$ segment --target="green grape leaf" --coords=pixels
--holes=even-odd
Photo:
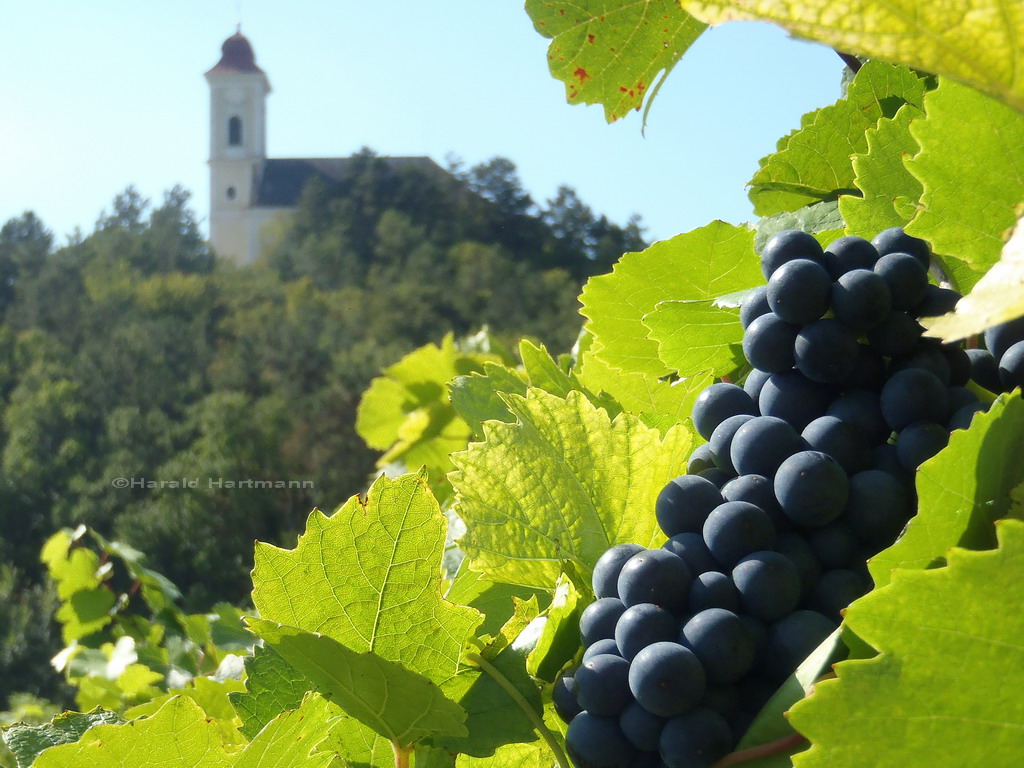
[[[551,75],[564,83],[568,103],[603,104],[606,121],[612,122],[641,107],[646,96],[649,105],[660,85],[655,80],[668,74],[706,26],[679,8],[675,0],[576,0],[572,2],[560,2],[556,0],[527,0],[526,9],[539,33],[553,40],[547,52]]]
[[[718,377],[732,373],[746,364],[741,347],[743,332],[738,310],[719,306],[710,301],[663,301],[642,319],[649,332],[649,337],[659,343],[659,355],[664,363],[684,376],[706,372]]]
[[[1016,109],[1024,111],[1024,69],[1019,41],[1024,35],[1024,16],[1017,5],[996,0],[973,0],[969,3],[924,4],[919,0],[754,0],[681,0],[681,6],[698,18],[710,24],[718,24],[733,20],[758,20],[778,23],[798,37],[819,41],[839,50],[947,76],[990,94]]]
[[[928,241],[947,273],[951,275],[962,293],[966,293],[989,268],[998,261],[1006,236],[1017,220],[1016,206],[1024,200],[1024,116],[972,89],[944,79],[925,99],[926,118],[912,122],[911,133],[920,146],[920,152],[905,161],[907,167],[923,186],[920,211],[907,227],[907,232]]]
[[[924,318],[922,324],[926,329],[925,336],[940,338],[947,342],[956,341],[981,332],[988,328],[1024,316],[1024,219],[1018,221],[1013,234],[1003,250],[1001,258],[975,285],[969,294],[959,301],[954,312],[935,318]]]
[[[482,617],[474,609],[449,603],[441,596],[441,563],[445,541],[446,521],[421,472],[392,480],[382,476],[375,480],[364,500],[354,496],[330,517],[314,510],[295,549],[286,550],[258,542],[255,554],[253,602],[261,617],[329,637],[357,652],[372,651],[387,660],[396,661],[438,683],[458,672],[463,644],[472,636]]]
[[[530,743],[515,743],[502,746],[490,757],[476,757],[464,754],[459,755],[455,764],[457,768],[551,768],[555,763],[554,755],[543,742],[538,741]]]
[[[450,401],[458,413],[471,427],[475,435],[483,435],[482,423],[488,420],[513,421],[514,417],[499,393],[525,394],[528,385],[517,372],[497,363],[485,363],[483,374],[475,373],[465,376],[456,377],[448,384]]]
[[[125,712],[125,719],[134,720],[140,717],[153,715],[168,700],[174,696],[179,695],[193,700],[218,727],[222,743],[227,746],[245,744],[246,739],[238,728],[236,713],[231,704],[229,695],[243,691],[245,686],[239,681],[230,679],[220,681],[201,676],[192,679],[186,689],[176,689],[131,708]]]
[[[1024,399],[1017,393],[998,397],[987,413],[976,414],[969,429],[953,431],[947,447],[921,467],[917,476],[918,514],[910,522],[903,536],[892,546],[873,557],[868,564],[876,586],[888,584],[893,568],[916,569],[928,568],[941,561],[950,547],[988,548],[994,545],[992,523],[1009,511],[1010,491],[1024,480],[1024,467],[1018,458],[1024,455]]]
[[[271,720],[237,756],[234,768],[332,768],[338,765],[338,754],[329,749],[324,751],[327,735],[340,714],[338,707],[315,693],[310,693],[298,708],[282,713]]]
[[[920,105],[924,92],[924,82],[908,69],[879,62],[868,62],[855,76],[844,98],[817,111],[806,125],[789,136],[781,150],[763,159],[760,167],[749,183],[749,196],[757,215],[767,216],[820,201],[836,200],[839,195],[856,192],[851,155],[867,151],[865,132],[884,116],[892,116],[904,102]]]
[[[319,745],[319,751],[332,751],[342,757],[345,766],[352,768],[395,768],[395,759],[393,747],[390,741],[380,736],[353,718],[341,715],[331,727],[326,740]],[[423,745],[417,745],[412,764],[416,768],[454,768],[455,757],[442,750]]]
[[[839,198],[839,208],[847,225],[847,233],[871,240],[880,232],[891,227],[905,226],[917,212],[917,205],[922,193],[921,183],[905,167],[904,159],[916,153],[919,147],[910,130],[911,121],[922,119],[924,112],[910,104],[904,104],[892,119],[882,119],[866,132],[867,151],[852,156],[852,164],[856,174],[855,183],[863,196],[845,195]]]
[[[656,378],[669,374],[672,370],[658,357],[658,342],[647,337],[648,330],[643,323],[643,317],[653,310],[659,302],[671,300],[709,300],[764,283],[759,260],[753,249],[753,231],[716,220],[699,229],[656,243],[642,252],[625,254],[609,274],[593,277],[586,283],[581,296],[582,312],[588,319],[586,327],[600,348],[598,353],[607,366],[629,372],[643,373]]]
[[[464,560],[445,597],[449,602],[474,608],[485,616],[478,632],[485,635],[493,635],[499,632],[508,620],[512,618],[515,606],[512,598],[526,601],[533,597],[547,602],[547,596],[544,592],[520,586],[486,581],[479,572],[470,569],[468,560]]]
[[[569,578],[563,574],[559,578],[554,591],[537,644],[527,657],[527,671],[534,677],[549,682],[554,682],[560,670],[576,655],[581,643],[579,631],[579,619],[586,604],[583,597]]]
[[[78,741],[53,747],[39,755],[34,764],[35,768],[138,768],[142,766],[160,766],[164,768],[230,768],[236,761],[226,753],[220,740],[217,726],[206,718],[204,713],[191,699],[174,696],[153,715],[131,723],[98,725],[85,732]]]
[[[244,691],[229,693],[229,700],[242,723],[238,730],[250,740],[279,713],[299,707],[306,692],[312,689],[311,682],[268,645],[256,647],[254,655],[245,659],[246,678]]]
[[[769,240],[783,230],[796,229],[813,234],[824,246],[841,235],[845,226],[843,217],[840,213],[840,203],[833,201],[826,201],[811,204],[793,211],[784,211],[758,220],[754,243],[755,251],[760,254]]]
[[[681,426],[669,431],[664,439],[625,412],[612,420],[607,412],[594,406],[582,393],[572,391],[565,400],[532,388],[525,397],[507,395],[507,402],[518,418],[517,423],[486,422],[484,440],[453,456],[457,469],[449,476],[458,493],[457,510],[468,526],[460,543],[471,559],[471,567],[485,573],[488,579],[548,589],[567,565],[587,579],[598,556],[615,543],[631,541],[647,546],[660,544],[661,537],[653,512],[654,499],[667,481],[683,471],[691,442],[690,433]]]
[[[459,705],[447,698],[436,684],[396,662],[389,661],[371,652],[358,653],[327,636],[261,619],[249,618],[249,628],[276,650],[287,662],[313,682],[317,691],[338,705],[348,714],[393,743],[408,746],[429,737],[441,735],[465,735],[466,712]]]
[[[1024,681],[1024,616],[1018,608],[1024,599],[1024,524],[1013,519],[998,524],[999,549],[991,551],[950,550],[947,567],[925,571],[897,570],[890,585],[853,603],[844,618],[853,631],[881,653],[875,658],[836,664],[838,679],[821,682],[812,696],[794,707],[790,714],[794,726],[811,740],[813,747],[793,760],[797,768],[849,768],[883,764],[912,768],[942,765],[1017,766],[1024,751],[1024,700],[1019,693]]]
[[[50,723],[39,725],[14,724],[0,731],[4,742],[16,759],[16,768],[27,768],[34,763],[39,754],[50,747],[77,742],[88,729],[98,725],[121,723],[121,719],[116,713],[97,709],[87,713],[75,712],[66,712],[56,715]]]

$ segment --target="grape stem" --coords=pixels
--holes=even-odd
[[[846,66],[855,74],[860,70],[863,65],[863,63],[853,55],[837,50],[835,50],[836,54],[840,57]]]
[[[726,768],[773,755],[785,752],[806,743],[805,737],[797,732],[775,741],[731,753],[714,764],[711,768]]]
[[[394,755],[394,764],[395,768],[410,768],[410,757],[412,750],[403,747],[395,742],[391,742]]]
[[[524,712],[554,755],[556,761],[559,768],[573,768],[558,741],[547,727],[541,716],[507,678],[493,665],[480,655],[474,652],[470,652],[466,654],[466,660],[479,667],[486,673],[492,677],[496,682]]]

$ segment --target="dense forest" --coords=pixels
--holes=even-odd
[[[524,191],[512,163],[500,157],[475,167],[430,173],[414,168],[397,169],[365,149],[339,184],[311,183],[294,218],[257,265],[243,267],[218,259],[202,236],[184,190],[175,188],[155,207],[130,188],[116,198],[89,235],[77,234],[59,247],[39,217],[30,211],[5,223],[0,231],[0,707],[14,690],[59,697],[49,659],[62,645],[51,618],[56,605],[38,558],[41,545],[56,529],[84,524],[148,553],[150,565],[180,586],[189,610],[204,610],[218,600],[246,603],[254,539],[289,544],[313,506],[330,509],[366,486],[375,458],[353,430],[359,398],[374,374],[419,345],[487,327],[500,340],[531,336],[558,350],[569,348],[579,331],[576,297],[586,277],[606,271],[623,252],[645,247],[638,219],[621,226],[593,213],[568,186],[540,206]],[[242,480],[299,481],[304,487],[275,489],[226,486]]]

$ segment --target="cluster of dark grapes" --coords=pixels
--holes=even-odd
[[[985,347],[966,350],[971,362],[971,378],[980,385],[992,392],[1008,392],[1015,388],[1024,388],[1024,317],[985,330],[983,338]]]
[[[578,768],[706,768],[730,752],[775,690],[839,624],[843,608],[872,587],[865,560],[893,542],[915,511],[914,470],[946,445],[951,430],[964,427],[983,406],[967,386],[975,366],[965,349],[925,339],[917,319],[950,311],[961,296],[929,283],[927,244],[892,228],[871,241],[843,236],[825,250],[807,233],[786,230],[769,241],[761,256],[767,284],[750,293],[741,306],[744,354],[754,369],[742,385],[716,382],[700,395],[692,412],[695,429],[708,441],[693,452],[686,475],[675,478],[659,493],[655,513],[667,540],[660,550],[622,543],[604,553],[592,574],[595,598],[579,621],[584,653],[578,669],[556,681],[553,694],[557,711],[569,724],[565,743]]]

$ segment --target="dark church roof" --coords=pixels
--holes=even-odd
[[[222,46],[222,56],[218,63],[205,74],[217,72],[246,73],[266,74],[256,65],[254,52],[248,40],[240,31],[225,40]]]
[[[307,183],[314,178],[319,178],[329,184],[343,180],[347,174],[353,158],[292,158],[288,159],[268,159],[264,162],[261,179],[255,196],[254,205],[260,207],[296,207]],[[417,168],[428,173],[444,172],[434,161],[427,157],[382,157],[383,161],[393,170],[401,170],[407,168]]]

